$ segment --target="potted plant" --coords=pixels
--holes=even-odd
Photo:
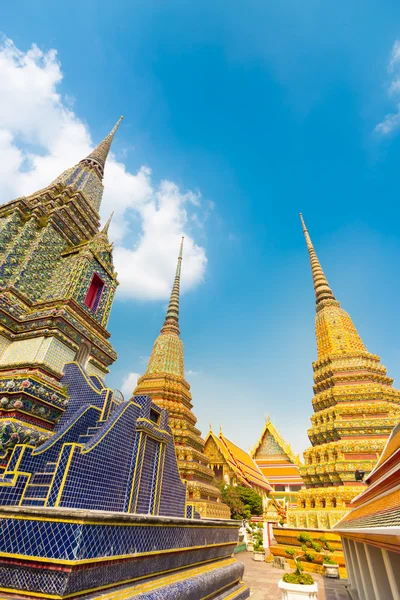
[[[265,560],[265,550],[263,546],[262,546],[260,542],[258,542],[254,544],[253,553],[253,560],[258,561],[264,562]]]
[[[253,542],[253,524],[251,523],[246,523],[246,547],[247,551],[253,552],[254,543]]]
[[[333,559],[332,554],[334,553],[334,549],[331,544],[330,545],[325,536],[321,536],[317,539],[322,543],[320,544],[321,548],[320,550],[323,557],[323,565],[325,572],[325,577],[335,578],[339,578],[339,566],[337,562]]]
[[[326,577],[334,578],[338,578],[340,577],[339,570],[339,565],[330,557],[332,556],[328,556],[324,558],[323,564],[324,570],[325,568],[325,573],[324,573]]]
[[[296,568],[293,573],[286,573],[278,583],[278,587],[282,590],[282,600],[317,600],[318,587],[310,574],[304,572],[303,566],[301,565],[300,558],[304,556],[304,551],[296,555],[296,549],[290,548],[286,549],[286,553],[293,558]]]

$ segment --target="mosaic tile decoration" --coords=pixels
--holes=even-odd
[[[37,448],[26,446],[17,446],[0,483],[0,504],[30,506],[58,506],[113,511],[138,512],[144,514],[161,514],[173,516],[184,516],[186,490],[179,477],[171,430],[168,426],[167,411],[159,409],[147,396],[139,396],[118,405],[112,402],[112,392],[106,388],[95,387],[78,365],[71,364],[66,367],[65,376],[63,380],[68,387],[70,398],[69,404],[52,437]]]
[[[170,578],[190,579],[191,572],[186,570],[195,565],[203,571],[214,570],[213,581],[209,581],[212,591],[217,591],[226,586],[234,586],[240,577],[243,569],[242,565],[230,558],[234,544],[224,547],[206,547],[202,549],[190,549],[176,553],[155,554],[150,556],[141,557],[132,557],[126,560],[106,561],[88,563],[79,567],[65,568],[55,567],[46,563],[38,563],[34,565],[18,559],[18,569],[11,569],[0,557],[0,590],[8,589],[36,591],[43,591],[51,597],[65,597],[91,590],[103,590],[104,595],[104,588],[110,588],[110,597],[116,585],[126,584],[130,582],[142,582],[154,576],[161,577],[166,574],[171,574]],[[230,562],[241,567],[239,573],[236,567],[228,573],[223,568],[221,561]],[[202,597],[204,580],[200,579],[197,585],[197,598]],[[152,579],[152,585],[156,590],[162,582]],[[213,538],[213,531],[208,533]]]
[[[64,172],[46,187],[26,197],[20,197],[0,207],[0,285],[2,292],[0,303],[0,323],[2,330],[0,345],[1,383],[4,376],[10,374],[15,379],[20,372],[27,377],[34,374],[39,384],[51,382],[58,392],[62,392],[60,381],[65,363],[73,361],[84,342],[90,345],[90,372],[104,378],[117,355],[108,340],[107,324],[118,283],[112,257],[112,248],[107,235],[107,226],[100,231],[100,220],[98,212],[103,192],[102,181],[106,159],[115,130],[113,130],[88,157]],[[13,428],[1,426],[2,421],[10,416],[8,412],[11,398],[9,389],[1,399],[9,402],[7,406],[0,405],[0,471],[6,466],[12,447],[19,443],[41,444],[41,429],[51,432],[64,407],[59,411],[49,410],[40,401],[42,395],[35,396],[36,388],[12,400],[23,404],[12,416],[14,420]],[[91,310],[84,301],[94,272],[104,281],[104,288]]]

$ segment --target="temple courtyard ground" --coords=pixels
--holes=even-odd
[[[253,560],[253,554],[250,552],[241,552],[236,555],[237,559],[245,565],[244,581],[251,589],[250,600],[281,600],[282,594],[277,585],[282,576],[285,571],[273,567],[271,564],[263,562],[257,562]],[[318,600],[349,600],[350,597],[346,591],[347,580],[343,579],[339,580],[326,578],[320,575],[313,574],[314,579],[318,584]]]

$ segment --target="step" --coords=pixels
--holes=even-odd
[[[82,434],[84,435],[80,435],[78,439],[78,443],[86,444],[88,441],[92,439],[93,435],[94,434]]]
[[[56,470],[57,464],[56,462],[49,462],[45,464],[45,469],[44,473],[47,473],[54,474],[55,470]]]
[[[31,479],[30,481],[30,485],[50,485],[52,481],[54,473],[49,473],[43,472],[45,473],[35,473]]]
[[[34,485],[30,484],[27,486],[26,493],[26,498],[37,499],[45,499],[47,496],[49,489],[50,485]]]
[[[22,506],[44,506],[45,504],[45,499],[29,498],[24,498],[22,502]]]
[[[101,430],[101,426],[94,426],[92,427],[88,427],[87,432],[87,434],[93,435],[99,431],[100,428]]]

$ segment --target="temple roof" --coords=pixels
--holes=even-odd
[[[268,460],[269,456],[271,456],[271,461],[276,462],[277,455],[285,455],[289,462],[298,465],[300,462],[299,456],[294,454],[289,443],[287,444],[272,423],[269,417],[266,418],[264,429],[258,441],[251,451],[251,456],[255,459],[264,459]],[[263,444],[266,440],[267,437],[272,438],[272,443],[267,445]]]
[[[211,437],[219,449],[225,460],[235,473],[243,484],[248,487],[258,487],[263,489],[267,492],[272,491],[271,487],[259,468],[249,454],[225,437],[221,430],[218,437],[210,429],[205,442]]]
[[[371,534],[388,535],[400,537],[400,490],[399,486],[400,476],[400,421],[394,428],[389,438],[377,464],[365,480],[368,487],[352,501],[350,511],[333,528],[344,532],[353,530],[366,535]]]

